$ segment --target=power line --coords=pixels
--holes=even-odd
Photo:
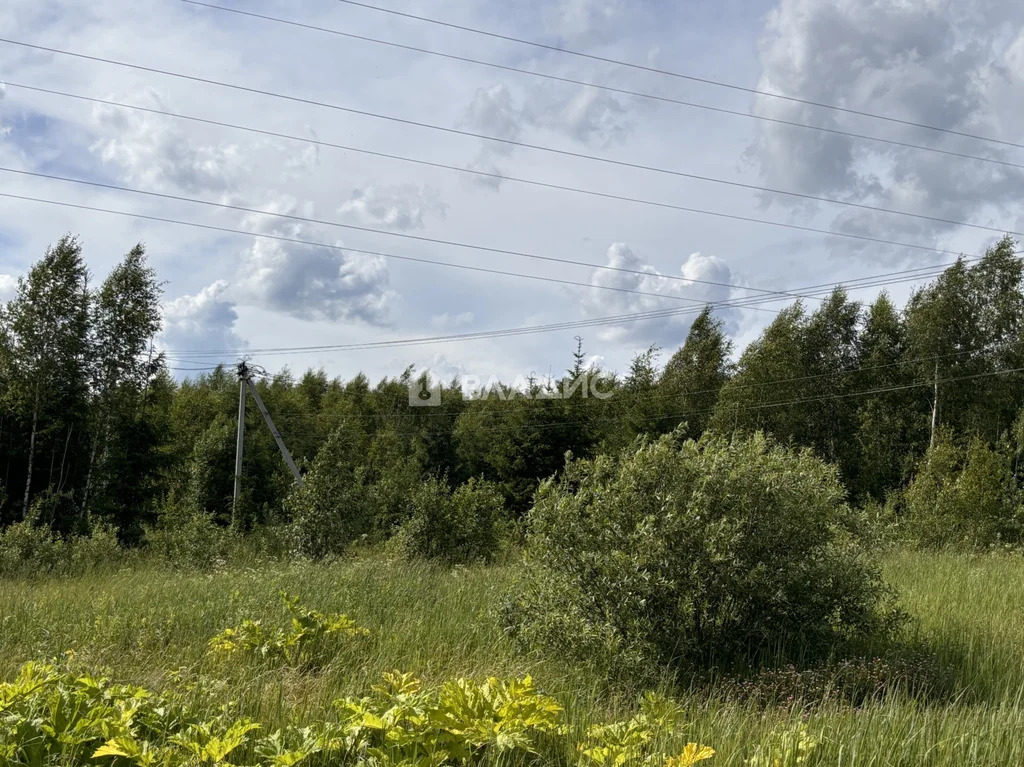
[[[331,28],[234,8],[192,0],[179,0],[191,5],[253,18],[384,46],[442,58],[609,92],[617,94],[762,121],[912,149],[1015,168],[1024,169],[1024,164],[880,137],[834,128],[778,118],[704,104],[552,74],[395,42]]]
[[[275,92],[181,73],[4,38],[0,38],[0,42],[61,55],[123,67],[280,99],[393,122],[460,136],[473,138],[616,166],[749,190],[786,196],[893,215],[998,233],[1008,233],[1005,229],[904,211],[818,195],[797,192],[675,170],[551,147],[408,119]],[[1016,231],[1008,231],[1012,234],[1024,234]]]
[[[847,392],[796,398],[779,402],[761,403],[726,409],[729,414],[805,404],[816,402],[882,394],[932,387],[936,384],[935,378],[912,383]],[[481,431],[495,433],[521,431],[527,429],[543,430],[571,426],[590,426],[599,424],[622,423],[628,421],[623,416],[602,418],[527,422],[518,424],[481,427]],[[939,385],[1024,372],[1024,366],[1008,369],[942,379],[937,381]],[[411,419],[415,421],[427,417],[442,417],[451,415],[417,411],[427,408],[417,408],[415,412],[410,410],[392,414],[380,414],[381,419]],[[699,410],[692,410],[651,417],[652,421],[677,420],[688,416],[713,414],[718,408]],[[448,436],[450,431],[410,431],[399,433],[404,436]],[[348,414],[347,418],[360,417],[360,414]]]
[[[930,388],[937,383],[941,385],[945,384],[1024,372],[1024,367],[1018,367],[1003,370],[936,380],[932,379],[908,384],[889,386],[857,391],[800,398],[777,402],[757,404],[727,409],[729,413],[755,411],[772,408],[785,407],[823,401],[889,393],[921,388]],[[520,431],[526,429],[547,429],[567,426],[625,422],[626,418],[618,417],[581,420],[530,422],[520,424],[491,427],[484,427],[482,431],[499,432]],[[655,421],[673,420],[695,415],[708,415],[715,412],[716,409],[693,410],[653,417]],[[450,432],[407,432],[407,436],[425,435],[440,436],[450,434]],[[401,417],[411,415],[407,412],[392,417]]]
[[[634,294],[698,304],[702,307],[708,303],[699,299],[614,286],[596,284],[470,265],[461,264],[338,245],[299,238],[276,235],[144,214],[9,193],[0,193],[1,197],[104,213],[208,230],[285,242],[398,260],[500,275],[586,288]],[[765,290],[769,294],[779,298],[798,297],[811,297],[786,292]],[[72,181],[77,180],[0,168],[0,170]],[[747,304],[737,304],[750,308],[759,309],[755,300]],[[217,203],[195,200],[200,203],[220,207]],[[109,186],[93,182],[80,181],[88,185]],[[253,209],[253,212],[271,215],[275,214]],[[153,193],[162,197],[167,195]]]
[[[83,179],[17,169],[0,166],[0,172],[71,183],[116,191],[214,207],[222,209],[275,217],[295,221],[371,233],[517,257],[650,277],[662,277],[669,280],[708,285],[775,295],[783,295],[795,298],[809,298],[798,294],[675,275],[654,274],[644,270],[610,266],[588,262],[460,242],[342,223],[334,221],[263,210],[234,204],[224,203]]]
[[[366,149],[304,137],[162,110],[13,82],[5,81],[5,86],[146,113],[313,145],[457,172],[500,181],[505,181],[624,202],[774,227],[930,252],[955,255],[957,251],[853,233],[807,226],[679,205],[665,202],[615,194],[519,177]]]
[[[459,341],[477,340],[581,328],[621,324],[697,313],[704,308],[679,308],[610,316],[542,325],[519,327],[469,333],[362,343],[293,347],[277,347],[215,350],[209,349],[187,350],[170,350],[170,354],[179,356],[171,358],[184,359],[228,355],[239,353],[288,355],[316,352],[347,351],[402,347]],[[869,276],[842,283],[823,283],[797,289],[802,291],[815,290],[826,292],[842,287],[854,290],[883,286],[890,286],[940,275],[950,264],[942,264]],[[718,302],[708,302],[707,307],[712,309],[735,308],[746,308],[754,301],[776,301],[782,299],[748,298]],[[980,260],[980,256],[962,259],[966,263]]]
[[[594,284],[543,276],[454,263],[350,247],[292,237],[250,231],[113,209],[1,192],[0,197],[127,217],[265,239],[366,255],[478,272],[601,290],[613,291],[700,304],[707,303],[698,299],[664,293],[657,293],[607,285]]]
[[[734,377],[729,383],[730,387],[743,390],[763,389],[768,387],[845,376],[854,374],[963,356],[976,353],[984,355],[984,350],[971,349],[920,358],[903,360],[882,364],[866,366],[856,366],[833,373],[825,373],[768,380],[759,383],[737,384]],[[692,390],[680,393],[667,395],[632,395],[620,391],[615,395],[616,403],[626,399],[632,402],[663,402],[681,399],[692,395],[719,392],[722,387],[712,389]],[[397,417],[405,417],[413,415],[413,411],[406,410],[396,414],[355,413],[351,416],[367,420],[385,420]],[[428,417],[449,418],[451,414],[434,411],[422,412],[417,408],[415,412],[415,420]],[[687,411],[688,415],[713,413],[713,410],[705,411]],[[487,399],[492,389],[478,389],[489,393],[482,398]],[[930,386],[934,384],[934,378],[925,383]],[[682,414],[677,413],[665,417],[677,417]],[[773,403],[765,403],[757,407],[769,406]],[[263,377],[270,379],[274,377],[268,374]],[[528,401],[544,401],[542,398]],[[476,399],[470,395],[469,400]],[[202,370],[215,368],[199,368]]]
[[[713,79],[701,77],[639,64],[502,34],[373,5],[353,0],[337,0],[345,4],[394,15],[436,25],[587,59],[713,86],[825,109],[876,119],[892,123],[1018,148],[1024,148],[1024,144],[1016,143],[982,135],[969,133],[856,109],[810,100]]]

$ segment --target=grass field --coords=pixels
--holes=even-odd
[[[0,678],[7,679],[27,660],[54,658],[73,650],[76,664],[103,670],[120,680],[159,688],[175,670],[193,678],[225,678],[226,682],[214,695],[238,701],[239,711],[269,727],[317,720],[340,695],[362,692],[387,669],[413,670],[428,681],[466,677],[533,675],[539,686],[561,700],[574,727],[624,714],[634,704],[636,693],[613,690],[590,670],[523,653],[505,639],[493,610],[516,571],[510,566],[446,570],[425,565],[393,564],[369,558],[326,565],[280,565],[202,574],[143,567],[70,579],[0,582]],[[914,618],[911,638],[932,653],[946,678],[945,695],[917,696],[900,692],[858,705],[806,700],[783,706],[755,705],[701,685],[671,691],[687,708],[690,724],[684,738],[710,744],[718,750],[710,765],[741,765],[768,732],[803,723],[821,742],[808,764],[839,765],[1024,765],[1024,561],[1018,557],[902,553],[885,556],[886,577],[900,591],[904,607]],[[348,614],[372,632],[315,672],[264,669],[238,662],[225,669],[207,656],[207,640],[224,628],[255,617],[273,625],[284,620],[278,590],[301,596],[304,605]]]

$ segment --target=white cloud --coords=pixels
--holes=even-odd
[[[340,214],[368,226],[376,226],[402,231],[424,228],[424,217],[430,214],[437,214],[443,217],[447,206],[442,202],[438,191],[428,186],[419,186],[412,183],[392,186],[369,186],[353,190],[351,199],[345,202],[339,209]]]
[[[463,327],[470,325],[474,319],[474,313],[467,311],[455,314],[445,313],[431,316],[431,324],[434,328],[441,329],[451,329]]]
[[[1,120],[0,123],[0,138],[5,138],[10,132],[10,127],[5,125]],[[0,106],[3,103],[7,90],[6,84],[0,82]]]
[[[0,274],[0,301],[9,301],[15,296],[17,289],[17,277],[7,274]]]
[[[235,325],[238,318],[234,303],[226,295],[229,291],[229,282],[219,279],[193,295],[183,295],[164,305],[164,328],[161,339],[163,347],[173,350],[187,351],[194,350],[237,350],[244,344],[235,331]],[[204,363],[187,363],[198,366]]]
[[[629,112],[617,98],[606,91],[589,88],[560,88],[542,88],[533,94],[533,98],[524,109],[524,117],[533,124],[564,133],[582,143],[598,146],[606,146],[625,139],[634,123]]]
[[[94,127],[102,136],[91,145],[90,150],[104,163],[118,168],[122,178],[146,188],[158,190],[179,189],[192,192],[207,191],[222,192],[235,187],[247,163],[236,143],[205,144],[194,139],[172,118],[151,115],[98,104],[93,107],[92,120]],[[173,111],[157,91],[148,89],[127,101],[167,111]]]
[[[783,0],[768,18],[760,44],[762,72],[758,88],[949,129],[1020,141],[1019,119],[1009,117],[1009,105],[1023,96],[1020,83],[1010,84],[1018,55],[1015,44],[994,31],[998,23],[1024,23],[1024,10],[1017,4],[985,0],[960,4],[949,0],[838,0],[826,4],[815,0]],[[999,220],[1024,191],[1024,173],[1005,167],[788,126],[759,123],[756,141],[747,152],[768,185],[810,194],[833,196],[953,220],[980,218]],[[909,128],[768,97],[755,99],[756,111],[767,116],[998,158],[1008,156],[995,145],[921,129]],[[913,235],[918,242],[932,240],[952,230],[950,225],[849,209],[839,214],[828,206],[839,229],[878,236]],[[770,201],[803,208],[805,204],[780,197]]]
[[[594,44],[614,39],[615,34],[622,29],[622,17],[628,6],[623,0],[560,0],[546,11],[546,26],[560,36],[577,44],[587,43]]]
[[[631,271],[594,270],[590,281],[592,285],[617,288],[689,299],[685,301],[665,300],[655,296],[602,289],[590,290],[583,302],[584,313],[590,317],[610,316],[666,310],[681,309],[683,313],[656,319],[602,327],[597,336],[603,341],[624,342],[630,340],[644,340],[669,345],[678,344],[696,313],[706,304],[727,300],[732,295],[732,288],[722,285],[709,285],[708,282],[736,284],[730,267],[721,259],[696,252],[687,257],[680,266],[680,274],[686,280],[672,279],[639,258],[626,243],[612,243],[606,254],[606,265]]]
[[[395,294],[389,287],[389,270],[383,258],[345,252],[336,247],[316,246],[258,237],[242,256],[237,284],[239,300],[306,320],[356,320],[372,325],[388,324],[390,305]],[[274,221],[267,217],[247,216],[247,228],[258,233],[291,239],[330,242],[304,223]],[[279,199],[267,209],[292,215],[297,208],[293,201]],[[332,245],[341,246],[337,240]]]

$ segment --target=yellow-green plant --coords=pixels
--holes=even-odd
[[[623,767],[627,765],[642,765],[649,767],[686,767],[709,758],[715,754],[713,748],[689,742],[679,754],[666,755],[660,745],[684,727],[684,711],[675,701],[653,693],[647,693],[642,700],[639,713],[627,720],[606,724],[593,725],[587,729],[587,739],[578,745],[581,767]]]
[[[12,682],[0,684],[0,766],[54,764],[136,764],[145,767],[174,767],[187,764],[224,765],[232,752],[249,743],[249,734],[258,726],[245,720],[229,721],[223,717],[204,720],[176,694],[156,694],[139,687],[115,684],[103,677],[76,674],[51,664],[30,663],[24,666]]]
[[[361,698],[347,698],[336,702],[344,729],[350,737],[359,759],[382,764],[414,764],[420,767],[434,767],[478,761],[484,753],[517,751],[534,754],[538,735],[560,733],[559,719],[563,708],[553,699],[538,692],[529,676],[520,680],[500,680],[491,678],[480,684],[463,679],[449,681],[434,691],[424,690],[413,674],[385,673],[384,684],[374,686],[372,695]]]
[[[289,727],[264,735],[258,723],[233,716],[230,703],[213,715],[196,704],[198,686],[180,686],[162,693],[113,683],[104,677],[77,674],[67,666],[29,663],[12,682],[0,683],[0,767],[41,767],[52,764],[133,767],[294,767],[305,762],[363,765],[369,767],[471,767],[498,759],[519,763],[539,753],[542,738],[555,750],[571,751],[567,728],[561,723],[562,709],[556,700],[538,691],[530,678],[501,680],[493,677],[479,683],[459,678],[426,690],[413,674],[391,673],[365,697],[337,700],[338,719],[301,728]],[[667,699],[648,696],[637,715],[627,721],[589,728],[587,742],[578,745],[581,767],[689,767],[714,755],[713,749],[690,742],[679,752],[667,755],[658,747],[679,729],[682,711]]]
[[[748,767],[796,767],[807,763],[811,755],[820,743],[819,739],[809,734],[805,725],[801,725],[800,728],[776,731],[770,734],[756,749],[754,755],[747,760]]]
[[[225,629],[209,641],[211,653],[222,655],[246,654],[299,666],[317,665],[322,659],[322,655],[336,642],[356,639],[370,634],[368,629],[359,626],[345,614],[327,614],[301,606],[298,598],[282,592],[281,596],[285,606],[292,618],[288,630],[282,628],[268,629],[258,620],[246,620],[234,628]]]

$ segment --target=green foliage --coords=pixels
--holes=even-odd
[[[347,698],[336,703],[344,729],[352,739],[352,753],[358,763],[382,765],[422,765],[426,767],[478,763],[485,754],[535,753],[537,736],[558,733],[561,708],[555,700],[538,692],[530,678],[506,681],[492,678],[480,684],[457,678],[434,690],[424,690],[414,675],[395,672],[384,675],[384,683],[373,688],[373,694],[362,698]]]
[[[207,570],[224,563],[229,554],[233,534],[230,529],[216,523],[208,513],[192,511],[190,506],[178,507],[172,502],[162,515],[158,526],[145,532],[144,546],[166,564],[179,568]]]
[[[195,441],[187,466],[187,482],[183,496],[183,502],[189,513],[206,515],[225,521],[231,518],[230,506],[233,493],[233,473],[235,442],[235,426],[223,415],[214,419]]]
[[[283,591],[280,595],[291,618],[288,629],[267,629],[257,620],[245,620],[238,627],[226,629],[209,641],[211,653],[223,656],[243,654],[274,662],[282,662],[293,666],[306,667],[321,665],[328,653],[340,643],[346,642],[369,634],[368,630],[355,624],[346,614],[326,614],[301,606],[298,597],[286,595]]]
[[[693,322],[683,345],[668,361],[659,381],[658,392],[664,417],[657,431],[668,432],[684,421],[687,425],[687,435],[696,438],[706,431],[721,390],[728,380],[730,373],[729,358],[733,346],[724,334],[722,321],[713,317],[710,305]]]
[[[410,516],[410,501],[420,484],[422,468],[422,456],[415,446],[406,444],[393,429],[386,429],[377,433],[372,441],[368,452],[366,464],[358,470],[359,482],[368,486],[367,513],[371,517],[374,537],[381,539],[389,538]]]
[[[186,693],[157,694],[139,687],[116,684],[105,678],[77,674],[69,669],[46,664],[28,663],[12,682],[0,683],[0,765],[7,767],[53,764],[137,765],[141,767],[175,767],[189,765],[227,765],[234,753],[253,747],[253,734],[260,726],[246,720],[230,721],[226,715],[205,719],[189,707]]]
[[[421,484],[410,499],[411,517],[400,531],[392,548],[408,556],[438,560],[451,565],[493,559],[501,544],[503,499],[494,484],[473,478],[452,492],[444,480],[430,478]]]
[[[578,746],[581,764],[593,767],[620,767],[624,765],[660,765],[666,757],[657,750],[659,742],[684,725],[684,711],[675,702],[656,694],[648,693],[642,699],[639,712],[627,720],[606,724],[596,724],[588,727],[585,741]]]
[[[747,767],[796,767],[807,764],[820,744],[820,740],[809,734],[806,725],[802,725],[797,729],[790,729],[774,731],[757,747],[753,756],[746,761]]]
[[[982,547],[1006,543],[1019,543],[1024,533],[1024,511],[1021,507],[1022,498],[1013,470],[1012,449],[1003,442],[993,448],[978,438],[972,439],[965,448],[958,446],[948,434],[942,433],[926,455],[916,476],[905,492],[906,512],[912,534],[925,546],[955,545],[973,547]]]
[[[927,440],[927,408],[919,393],[910,386],[915,379],[913,366],[905,363],[908,342],[905,321],[884,292],[868,309],[860,338],[858,354],[858,370],[855,374],[856,390],[875,393],[857,398],[855,444],[851,449],[857,453],[856,468],[849,480],[850,495],[862,502],[869,500],[879,503],[910,474]]]
[[[90,534],[71,536],[65,539],[53,533],[49,527],[27,520],[10,526],[0,531],[0,576],[36,576],[46,574],[79,575],[95,569],[123,564],[124,552],[118,544],[116,533],[112,528],[103,524],[94,524]]]
[[[296,486],[286,501],[285,508],[291,518],[296,550],[302,555],[317,559],[334,554],[340,554],[354,541],[372,530],[373,520],[369,491],[361,476],[356,470],[359,460],[359,446],[349,430],[342,425],[328,439],[317,455],[301,486]]]
[[[561,722],[563,710],[556,700],[538,691],[531,678],[501,680],[493,677],[479,684],[459,677],[427,690],[413,674],[387,673],[370,695],[336,700],[337,719],[302,728],[286,727],[261,737],[259,724],[245,718],[232,718],[229,705],[214,716],[204,716],[189,688],[157,693],[48,664],[28,663],[11,682],[0,683],[0,767],[25,767],[50,764],[136,765],[142,767],[249,764],[261,767],[290,767],[306,761],[398,767],[461,767],[496,760],[536,756],[541,738],[565,740],[568,730]],[[676,729],[681,712],[676,704],[650,695],[630,721],[590,727],[586,741],[577,745],[580,767],[639,765],[688,767],[715,754],[712,749],[692,743],[669,758],[655,747],[655,739]]]
[[[530,517],[525,580],[506,608],[508,626],[527,642],[602,664],[620,674],[651,674],[652,664],[701,663],[765,649],[790,654],[828,650],[838,641],[885,633],[899,618],[889,607],[890,594],[850,531],[853,521],[835,470],[807,453],[788,450],[759,435],[730,441],[710,435],[697,442],[666,436],[653,443],[641,443],[616,460],[605,456],[568,465],[562,479],[544,483]]]

